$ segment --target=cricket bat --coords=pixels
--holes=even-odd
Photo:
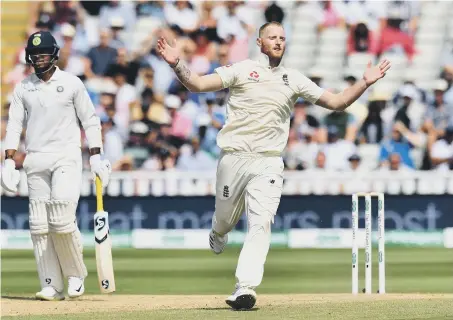
[[[96,262],[98,278],[98,282],[101,293],[111,293],[115,291],[115,285],[112,255],[112,248],[111,239],[109,231],[108,212],[104,211],[103,202],[102,182],[97,175],[95,180],[96,190],[97,211],[94,216],[94,224],[95,248]]]

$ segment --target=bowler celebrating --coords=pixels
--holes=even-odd
[[[68,280],[68,294],[72,299],[81,296],[84,292],[84,278],[88,275],[82,256],[83,242],[76,221],[76,209],[80,194],[82,171],[81,138],[80,123],[85,131],[89,146],[91,171],[100,177],[104,186],[108,183],[110,171],[110,162],[101,159],[102,142],[100,120],[96,115],[94,107],[81,80],[75,76],[60,70],[54,65],[58,59],[59,48],[51,33],[42,31],[32,34],[28,40],[26,50],[26,61],[34,67],[35,72],[15,86],[10,110],[5,141],[6,159],[2,169],[1,185],[8,192],[16,192],[20,174],[15,168],[14,156],[19,144],[23,126],[26,125],[26,137],[25,141],[26,157],[23,164],[27,177],[29,197],[29,224],[41,288],[35,298],[42,300],[64,300],[64,280]]]
[[[209,238],[211,249],[217,254],[222,253],[227,242],[228,234],[234,227],[245,209],[248,223],[248,232],[238,262],[236,273],[236,289],[226,301],[233,309],[251,309],[256,301],[256,294],[254,290],[262,281],[265,261],[270,245],[271,224],[278,208],[282,190],[284,165],[281,155],[287,143],[290,126],[290,118],[294,104],[299,97],[330,110],[343,111],[361,96],[368,87],[383,77],[390,67],[390,62],[385,60],[377,66],[373,66],[369,63],[360,81],[336,95],[322,89],[298,71],[280,65],[285,49],[285,32],[281,24],[274,21],[263,25],[259,30],[259,36],[256,42],[261,52],[256,60],[247,60],[217,68],[213,74],[199,76],[188,68],[187,63],[179,58],[179,53],[175,46],[171,46],[162,38],[158,40],[158,52],[173,69],[183,85],[193,92],[203,92],[216,91],[229,88],[229,96],[227,104],[227,120],[222,130],[218,133],[217,142],[222,151],[217,168],[215,212]]]

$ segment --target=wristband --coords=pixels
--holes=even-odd
[[[176,69],[176,67],[178,64],[180,60],[180,58],[177,58],[176,63],[170,67],[174,69],[175,67]]]

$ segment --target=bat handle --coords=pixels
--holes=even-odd
[[[99,176],[96,175],[95,181],[96,189],[96,194],[97,212],[99,212],[104,211],[103,206],[103,200],[102,187],[102,183],[99,177]]]

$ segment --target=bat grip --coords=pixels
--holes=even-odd
[[[96,190],[96,194],[97,212],[99,212],[104,211],[103,206],[103,202],[102,187],[102,183],[99,177],[97,175],[95,179]]]

